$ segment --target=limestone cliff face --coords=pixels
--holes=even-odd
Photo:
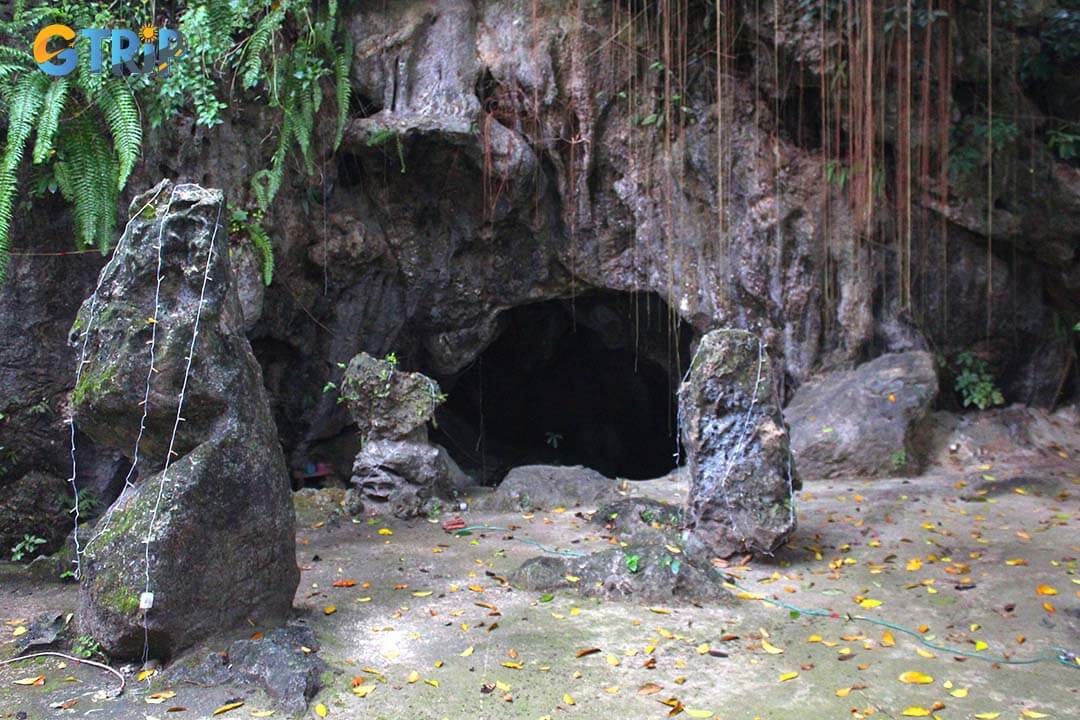
[[[979,344],[993,358],[1010,400],[1048,404],[1068,398],[1073,341],[1055,331],[1055,316],[1074,318],[1078,309],[1080,190],[1077,169],[1041,151],[1023,135],[1014,143],[1032,180],[1001,187],[990,259],[975,190],[958,184],[947,207],[930,202],[927,246],[936,262],[913,277],[918,315],[898,309],[893,251],[872,242],[853,242],[854,228],[822,150],[791,119],[814,100],[817,61],[814,25],[783,3],[781,19],[753,16],[753,3],[729,3],[747,24],[717,104],[715,64],[702,29],[712,3],[693,4],[682,85],[675,103],[645,37],[629,45],[611,3],[393,0],[358,4],[347,24],[355,46],[352,74],[354,114],[339,152],[323,151],[315,176],[292,171],[267,220],[278,258],[275,282],[262,291],[246,244],[234,245],[234,260],[252,346],[262,367],[282,442],[294,465],[315,454],[351,461],[356,441],[347,412],[321,389],[356,352],[399,354],[405,367],[433,375],[452,396],[454,378],[504,331],[506,308],[603,289],[659,295],[698,335],[717,327],[744,327],[763,337],[775,362],[780,393],[787,394],[822,367],[842,367],[887,351],[935,348],[947,353]],[[151,137],[130,187],[150,187],[164,175],[225,189],[239,202],[250,174],[267,163],[272,117],[257,104],[237,103],[222,125],[207,131],[185,117]],[[30,369],[18,319],[9,317],[50,267],[44,259],[17,258],[0,300],[12,343],[0,350],[0,365],[22,397],[41,385],[59,410],[73,375],[69,355]],[[14,417],[28,417],[28,399],[8,397],[16,415],[0,426],[0,446],[26,446],[35,464],[63,477],[63,459],[41,447],[64,448],[60,412],[29,438]],[[956,3],[958,85],[977,76],[974,3]],[[55,313],[69,313],[89,291],[94,272],[68,273],[55,287]],[[38,347],[63,347],[61,324],[33,336]],[[38,218],[23,226],[15,247],[36,247]],[[1013,95],[1016,111],[1050,114],[1021,92]],[[12,466],[0,484],[21,477],[31,467]],[[333,117],[316,136],[330,137]]]

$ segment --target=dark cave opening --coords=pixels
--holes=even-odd
[[[483,484],[496,484],[511,467],[534,463],[588,466],[610,477],[645,479],[665,475],[677,465],[676,389],[688,365],[693,332],[690,326],[672,317],[668,306],[657,295],[601,291],[561,300],[551,300],[509,309],[499,316],[500,333],[472,364],[454,376],[438,378],[449,398],[437,414],[433,439],[446,447],[461,466]]]

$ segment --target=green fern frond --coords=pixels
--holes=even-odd
[[[29,69],[35,66],[33,55],[28,51],[5,45],[0,45],[0,61],[15,63],[20,64]]]
[[[0,64],[0,83],[5,83],[14,76],[21,72],[26,72],[29,68],[20,63],[14,62],[2,61]]]
[[[258,83],[262,70],[263,54],[270,45],[275,34],[280,30],[285,18],[285,5],[282,4],[272,10],[259,20],[248,40],[244,56],[242,79],[243,87],[247,89],[254,87]]]
[[[58,160],[55,165],[55,175],[62,194],[72,204],[77,239],[82,247],[96,246],[104,251],[112,244],[118,198],[117,178],[119,171],[117,157],[98,122],[89,114],[83,114],[74,120],[59,137]]]
[[[118,190],[123,188],[140,154],[142,138],[141,118],[137,104],[131,90],[122,78],[112,78],[104,83],[98,96],[98,102],[111,133],[119,161],[119,172],[115,182]]]
[[[3,157],[0,166],[3,170],[14,171],[21,161],[26,144],[31,134],[47,90],[48,78],[44,74],[32,73],[20,78],[9,101],[8,114],[8,130]]]
[[[353,48],[351,37],[346,36],[343,47],[337,55],[334,64],[335,88],[335,97],[338,111],[337,126],[333,148],[337,150],[341,143],[348,118],[351,93],[350,71],[352,62]]]
[[[272,242],[261,223],[257,221],[252,223],[247,227],[249,236],[254,246],[260,255],[262,262],[262,269],[264,285],[269,286],[272,282],[274,270],[274,259]]]
[[[10,240],[9,235],[17,187],[17,173],[29,138],[41,107],[48,83],[47,76],[40,73],[32,73],[19,78],[8,99],[8,127],[4,150],[0,163],[0,280],[4,277],[9,258]]]
[[[43,99],[43,108],[37,123],[36,138],[32,159],[35,164],[40,164],[47,159],[54,146],[54,137],[59,124],[59,119],[66,101],[70,80],[65,76],[51,81]]]

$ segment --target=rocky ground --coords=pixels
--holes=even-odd
[[[926,475],[903,480],[808,482],[798,501],[799,530],[775,558],[725,568],[743,587],[709,604],[656,606],[513,589],[504,578],[539,550],[526,539],[554,548],[591,551],[610,547],[583,507],[461,513],[467,523],[512,528],[452,537],[432,522],[350,518],[337,510],[340,491],[298,495],[298,559],[303,575],[295,602],[298,619],[314,628],[318,655],[328,666],[305,716],[356,718],[640,718],[674,716],[727,719],[878,717],[999,718],[1075,718],[1080,701],[1080,665],[1055,661],[1053,647],[1080,650],[1080,575],[1077,571],[1080,452],[1069,415],[1052,418],[1017,441],[1005,410],[992,423],[947,418],[948,445]],[[197,673],[179,672],[229,645],[224,638],[142,682],[132,674],[120,699],[103,698],[115,678],[92,668],[49,658],[0,667],[0,718],[95,717],[122,719],[206,717],[222,706],[242,702],[223,717],[289,717],[263,691],[232,683],[200,687]],[[75,608],[75,587],[49,578],[41,568],[5,565],[0,572],[0,608],[5,656],[12,656],[20,629],[41,612],[67,613]],[[683,478],[631,483],[629,492],[679,502],[687,490]],[[776,598],[797,607],[827,609],[837,617],[814,617],[769,605],[758,598]],[[927,642],[852,617],[856,615],[903,625]],[[978,657],[1047,658],[1044,662],[1011,666]]]

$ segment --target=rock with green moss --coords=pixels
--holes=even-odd
[[[86,360],[72,396],[75,426],[96,443],[138,458],[134,482],[82,537],[79,631],[94,636],[112,658],[141,657],[145,638],[154,657],[167,658],[211,636],[255,621],[264,626],[283,620],[289,612],[299,575],[295,560],[294,518],[288,477],[258,365],[243,331],[243,319],[229,264],[225,226],[219,225],[222,192],[191,185],[174,186],[166,181],[133,201],[133,210],[150,201],[157,211],[136,217],[120,241],[113,259],[103,269],[97,294],[85,302],[73,329],[73,343],[86,346]],[[140,598],[148,589],[154,596],[151,608],[140,608]],[[199,330],[191,350],[196,319]]]
[[[789,446],[788,433],[781,411],[771,362],[763,342],[748,330],[724,329],[707,332],[696,349],[686,381],[678,388],[680,434],[687,454],[690,485],[684,521],[688,532],[687,549],[696,557],[724,557],[743,552],[772,554],[788,537],[796,527],[793,491],[800,487]]]
[[[357,426],[361,437],[368,439],[405,437],[431,420],[435,411],[445,398],[437,382],[420,373],[403,371],[399,368],[396,358],[379,359],[361,351],[350,361],[343,376],[340,394]]]
[[[462,489],[470,482],[444,448],[428,440],[427,423],[433,420],[435,411],[445,398],[436,382],[422,373],[402,371],[393,355],[381,360],[362,352],[352,358],[343,377],[340,393],[358,427],[362,446],[354,461],[352,479],[366,508],[377,511],[384,510],[402,518],[422,514],[429,502],[436,498],[451,500],[456,489]]]

